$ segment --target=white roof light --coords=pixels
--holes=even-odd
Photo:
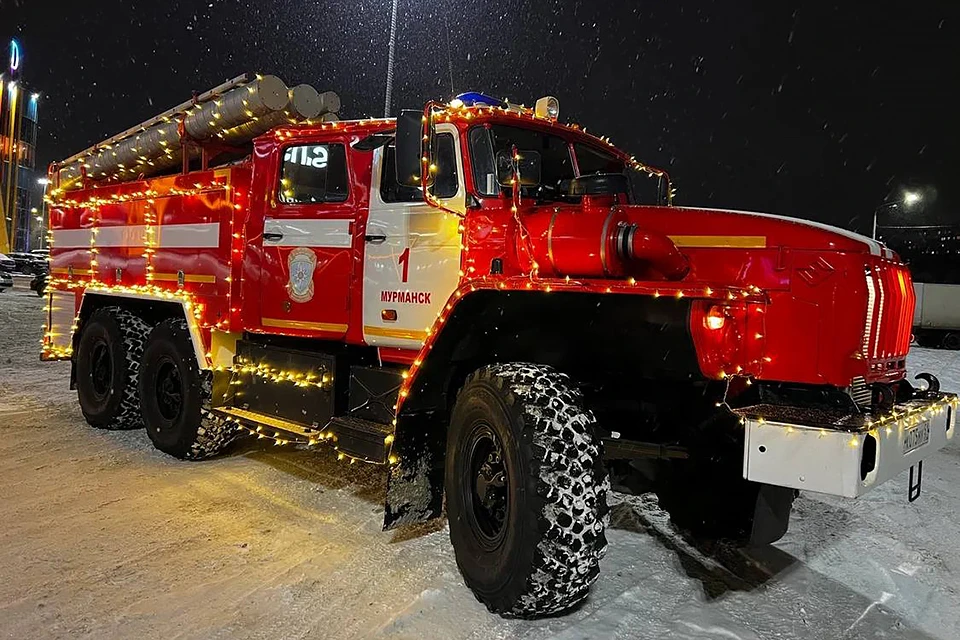
[[[557,120],[559,113],[559,103],[558,99],[552,96],[545,96],[537,100],[534,111],[536,117],[553,120]]]

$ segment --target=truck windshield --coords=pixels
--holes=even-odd
[[[489,127],[477,126],[469,131],[469,141],[474,181],[479,195],[498,196],[501,192],[500,182],[505,181],[502,175],[498,183],[496,158],[498,152],[504,151],[509,153],[513,146],[522,151],[535,151],[540,154],[541,166],[540,187],[529,187],[540,199],[565,199],[566,185],[573,177],[601,173],[626,173],[631,179],[631,201],[656,202],[656,194],[637,193],[637,180],[634,171],[628,171],[623,160],[601,149],[582,142],[570,142],[561,136],[532,129],[495,124]]]

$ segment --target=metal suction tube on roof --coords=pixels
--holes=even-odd
[[[141,131],[73,159],[59,169],[60,187],[67,189],[79,187],[82,166],[90,178],[97,180],[120,178],[132,179],[140,175],[152,175],[177,165],[181,158],[180,136],[178,129],[177,114],[171,114],[168,121],[153,124]],[[184,131],[191,139],[200,140],[216,137],[220,133],[278,112],[283,113],[291,99],[290,92],[282,80],[274,76],[262,76],[246,84],[242,84],[185,109],[182,113]]]

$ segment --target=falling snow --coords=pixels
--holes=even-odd
[[[544,94],[559,96],[562,115],[610,137],[647,162],[670,167],[678,185],[680,202],[786,213],[864,229],[871,212],[903,181],[940,182],[939,202],[928,205],[956,211],[952,162],[955,154],[946,131],[956,123],[944,91],[957,75],[957,22],[943,15],[945,5],[922,1],[889,16],[878,9],[867,16],[856,3],[796,7],[745,3],[599,3],[582,0],[492,3],[439,0],[430,3],[400,2],[394,105],[413,108],[464,90],[481,90],[527,103]],[[330,5],[292,0],[214,0],[198,3],[180,1],[118,9],[105,3],[66,3],[52,20],[44,3],[0,3],[0,16],[25,43],[25,77],[45,93],[38,150],[42,162],[65,157],[243,71],[262,71],[340,93],[345,117],[382,114],[390,2],[382,0]]]

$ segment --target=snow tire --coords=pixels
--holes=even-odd
[[[209,411],[212,392],[212,373],[198,367],[186,320],[175,318],[162,322],[152,331],[143,357],[140,390],[142,412],[148,435],[156,448],[172,456],[186,460],[202,460],[219,454],[241,435],[236,427]]]
[[[77,372],[76,383],[80,407],[85,419],[91,426],[110,430],[142,428],[138,390],[140,363],[146,339],[151,330],[151,325],[135,314],[119,307],[106,307],[94,311],[84,323],[78,346],[76,361]]]
[[[583,405],[583,397],[569,377],[544,364],[509,363],[487,366],[471,374],[460,391],[451,418],[446,457],[447,512],[457,563],[467,585],[491,611],[510,617],[532,618],[563,612],[583,600],[599,574],[599,563],[606,550],[605,528],[608,520],[607,495],[609,483],[602,461],[602,444],[596,433],[596,419]],[[506,487],[502,529],[490,535],[479,487],[487,494],[489,483],[473,479],[489,460],[500,461]],[[501,455],[490,454],[477,465],[477,442],[492,437],[502,445]]]

